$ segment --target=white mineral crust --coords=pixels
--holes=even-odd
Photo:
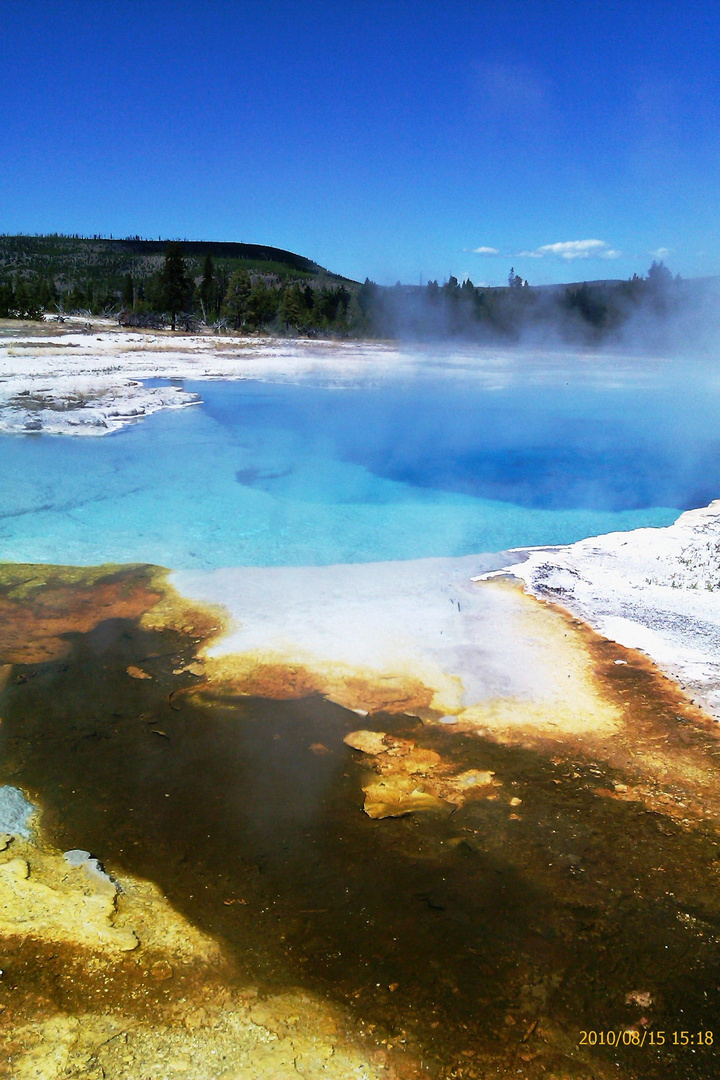
[[[647,528],[589,538],[564,547],[519,550],[504,569],[481,575],[476,581],[509,574],[522,580],[530,593],[557,603],[585,620],[604,636],[625,646],[643,651],[680,683],[697,702],[720,720],[720,499],[705,508],[684,512],[673,525],[663,528]]]

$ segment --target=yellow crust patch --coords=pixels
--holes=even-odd
[[[140,945],[190,960],[216,961],[221,953],[215,941],[194,928],[168,904],[154,884],[123,876],[121,892],[107,877],[87,872],[87,866],[70,867],[59,851],[15,838],[0,856],[0,935],[9,936],[19,934],[50,942],[70,943],[91,949],[106,949],[116,952],[133,951]]]
[[[440,715],[459,709],[462,699],[462,683],[458,677],[433,672],[429,677],[412,671],[385,672],[353,667],[341,664],[327,664],[313,659],[303,663],[293,662],[279,653],[246,653],[205,658],[205,683],[194,688],[194,692],[212,696],[245,695],[284,700],[320,694],[346,708],[370,712],[413,713],[420,715]]]

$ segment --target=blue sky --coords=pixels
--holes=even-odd
[[[309,256],[337,273],[389,283],[468,276],[476,283],[504,283],[512,266],[532,284],[644,274],[655,257],[686,277],[720,273],[720,14],[717,3],[556,0],[296,0],[202,0],[2,0],[0,15],[0,232],[70,232],[233,240],[276,245]]]

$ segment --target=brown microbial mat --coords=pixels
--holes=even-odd
[[[110,954],[99,945],[34,926],[29,933],[0,919],[1,1076],[121,1078],[388,1077],[709,1080],[720,1075],[720,840],[715,814],[718,772],[714,734],[691,711],[680,715],[676,690],[639,658],[617,666],[618,647],[596,641],[598,670],[611,700],[625,700],[652,763],[641,775],[621,738],[605,754],[504,744],[477,733],[383,712],[362,718],[317,696],[283,702],[212,691],[196,658],[204,639],[218,628],[211,614],[184,608],[154,567],[64,569],[8,565],[0,572],[1,654],[5,683],[0,706],[0,782],[18,787],[42,807],[38,860],[75,848],[92,853],[114,881],[147,882],[157,887],[142,924],[134,925],[139,944]],[[365,796],[400,771],[406,787],[427,790],[431,772],[438,797],[401,816],[369,817]],[[153,935],[152,910],[160,923],[176,916],[189,928],[186,945]],[[0,852],[0,861],[33,864],[34,854],[20,838]],[[700,778],[708,813],[693,808],[691,758]],[[284,1044],[295,1047],[283,1065],[270,1052]]]

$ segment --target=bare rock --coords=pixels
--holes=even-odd
[[[145,680],[152,679],[152,676],[140,668],[134,665],[130,665],[126,670],[128,675],[134,679]]]
[[[344,737],[344,742],[349,746],[362,752],[372,755],[376,755],[384,752],[388,749],[385,741],[386,733],[366,730],[359,730],[350,733]]]
[[[441,811],[450,814],[455,808],[454,804],[423,790],[414,778],[403,776],[387,776],[372,780],[364,786],[365,799],[364,808],[366,814],[373,819],[402,816],[419,811]]]

